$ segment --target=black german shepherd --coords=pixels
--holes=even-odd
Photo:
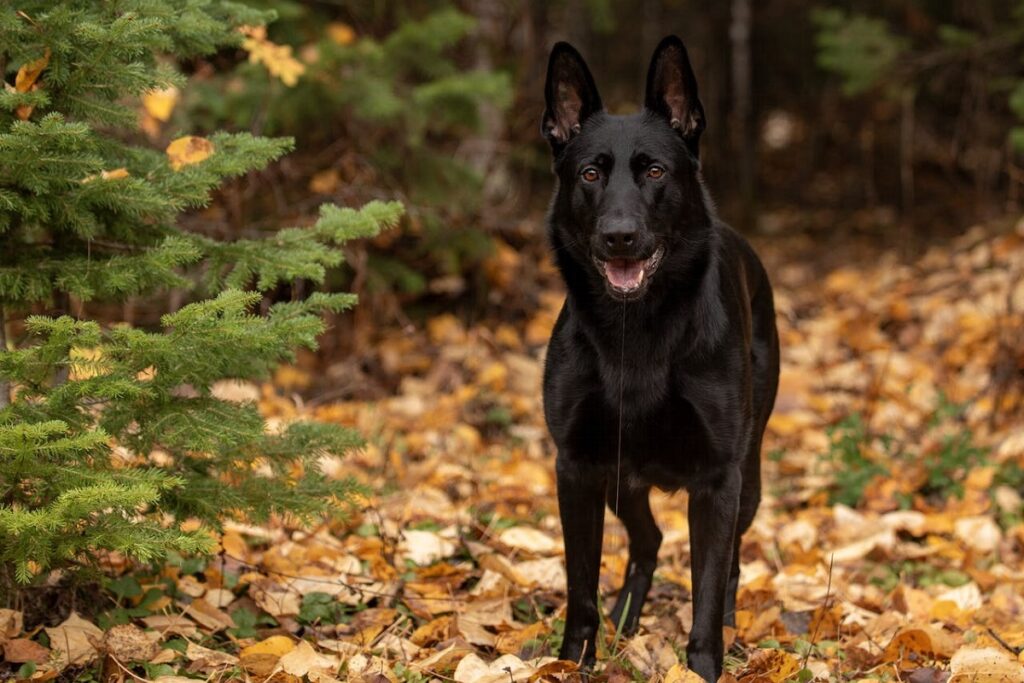
[[[568,612],[560,658],[593,665],[599,621],[597,598],[605,501],[629,530],[629,560],[626,579],[611,614],[612,622],[633,633],[652,580],[662,536],[649,506],[649,488],[688,489],[694,619],[687,650],[689,668],[713,682],[723,669],[723,623],[734,623],[741,535],[750,525],[760,501],[760,451],[763,432],[774,403],[778,381],[779,355],[772,291],[763,266],[745,239],[719,220],[700,176],[698,141],[706,122],[685,45],[672,35],[658,45],[648,71],[644,111],[630,116],[605,114],[593,79],[579,52],[564,42],[554,46],[548,66],[542,131],[552,147],[557,184],[549,215],[549,236],[568,294],[549,345],[544,378],[545,418],[558,450],[556,470],[568,576]]]

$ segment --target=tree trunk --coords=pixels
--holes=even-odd
[[[751,31],[753,23],[753,11],[751,0],[731,0],[731,23],[729,32],[732,50],[732,119],[733,139],[738,176],[739,214],[740,227],[748,229],[754,226],[754,211],[756,150],[757,143],[752,106],[752,96]]]

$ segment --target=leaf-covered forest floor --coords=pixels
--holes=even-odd
[[[1024,482],[1024,224],[978,228],[905,264],[881,250],[844,251],[841,268],[821,269],[818,245],[797,239],[758,243],[774,280],[783,357],[780,392],[764,449],[765,502],[743,542],[737,628],[727,631],[726,679],[747,682],[799,680],[1024,681],[1024,522],[1021,498]],[[355,426],[369,439],[363,451],[323,465],[338,477],[353,474],[371,490],[348,521],[303,531],[283,523],[264,528],[230,526],[214,561],[181,560],[156,571],[131,570],[108,582],[111,604],[84,619],[75,615],[40,638],[18,612],[0,610],[0,637],[9,663],[49,645],[52,664],[20,669],[37,680],[72,675],[94,679],[180,681],[180,676],[252,681],[457,681],[470,683],[573,680],[572,667],[555,661],[564,614],[565,586],[551,447],[542,420],[540,382],[544,346],[562,299],[551,265],[524,264],[514,249],[498,248],[488,274],[508,290],[527,277],[549,284],[536,311],[521,323],[486,319],[467,326],[452,314],[434,317],[422,328],[382,332],[367,352],[384,372],[402,379],[396,393],[370,401],[304,401],[298,397],[318,372],[303,363],[281,369],[268,385],[223,387],[227,395],[258,400],[271,424],[310,417]],[[684,648],[692,621],[685,493],[655,493],[654,511],[665,536],[655,581],[638,636],[619,638],[607,622],[595,681],[698,681],[685,670]],[[608,513],[600,589],[606,607],[611,603],[626,568],[626,537]],[[0,675],[13,675],[18,664],[5,664]],[[112,576],[126,568],[111,557]]]

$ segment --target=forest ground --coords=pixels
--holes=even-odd
[[[869,246],[847,249],[823,269],[819,245],[804,237],[757,241],[774,281],[782,350],[782,379],[764,450],[764,503],[744,542],[736,629],[727,629],[727,679],[745,682],[801,680],[1024,681],[1024,521],[1022,511],[1024,448],[1024,344],[1024,223],[981,226],[908,262]],[[52,650],[79,645],[50,669],[69,675],[99,652],[104,673],[173,683],[188,673],[213,679],[485,682],[572,679],[571,666],[554,662],[564,619],[565,581],[553,472],[553,449],[543,425],[540,384],[544,347],[563,297],[550,263],[524,263],[514,249],[498,248],[488,270],[508,290],[529,275],[546,284],[537,308],[522,324],[487,318],[467,326],[453,314],[434,315],[423,327],[381,331],[359,357],[325,372],[340,378],[357,362],[400,378],[396,390],[368,401],[319,399],[307,392],[322,373],[310,356],[280,369],[267,385],[222,385],[222,395],[258,401],[271,426],[309,417],[354,426],[368,438],[365,449],[323,465],[337,476],[353,475],[370,490],[346,521],[303,531],[282,522],[268,527],[229,526],[214,562],[178,562],[151,573],[135,569],[119,579],[124,598],[104,615],[75,616],[48,632]],[[694,681],[682,659],[692,621],[685,493],[654,493],[654,511],[665,536],[653,589],[636,637],[618,637],[609,621],[600,644],[599,681]],[[627,559],[625,531],[608,513],[599,590],[607,607],[621,582]],[[10,644],[20,640],[11,615],[3,611]]]

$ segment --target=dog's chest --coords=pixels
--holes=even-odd
[[[602,367],[600,389],[576,413],[577,442],[591,452],[593,457],[607,464],[618,463],[621,455],[623,473],[635,482],[670,489],[681,488],[714,473],[718,465],[711,460],[710,436],[696,406],[685,390],[685,368],[673,361],[672,354],[649,348],[634,354],[626,353],[623,363]]]

